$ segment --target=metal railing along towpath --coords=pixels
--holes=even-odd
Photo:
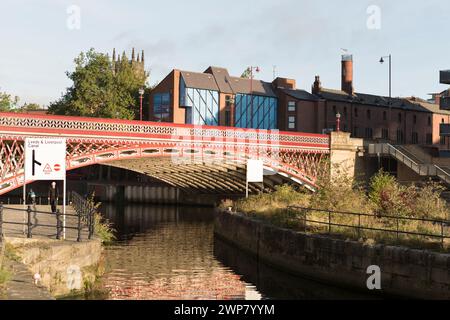
[[[56,232],[52,235],[58,240],[64,237],[64,229],[63,222],[64,216],[67,218],[72,218],[73,224],[66,224],[65,230],[76,230],[76,239],[78,242],[82,241],[83,230],[87,227],[88,231],[88,239],[91,239],[94,233],[94,220],[95,208],[86,200],[76,193],[71,192],[72,204],[76,213],[70,213],[62,214],[59,209],[54,213],[45,211],[37,210],[35,205],[27,205],[26,208],[19,208],[10,206],[6,206],[0,203],[0,242],[5,234],[5,227],[18,227],[22,226],[22,234],[31,239],[34,235],[52,237],[48,232],[38,231],[34,231],[39,227],[47,228],[47,230],[53,230]],[[39,223],[38,220],[43,220],[43,223]],[[41,217],[44,219],[39,219]]]
[[[328,210],[295,206],[289,206],[288,209],[298,211],[300,222],[303,222],[303,226],[305,230],[309,227],[318,226],[323,226],[329,235],[333,233],[333,227],[338,228],[348,228],[354,230],[359,239],[364,231],[371,231],[376,233],[395,234],[398,241],[401,235],[406,235],[436,239],[440,242],[442,247],[444,247],[445,241],[450,239],[450,234],[448,230],[450,226],[450,220],[445,220],[382,215]],[[416,231],[410,231],[402,229],[403,223],[411,223],[418,226],[422,224],[422,230],[426,230],[425,225],[439,230],[438,232]],[[346,217],[351,219],[342,219],[342,217]],[[418,227],[415,229],[420,230],[421,228]],[[381,228],[379,225],[385,225]]]

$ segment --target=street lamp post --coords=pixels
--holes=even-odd
[[[389,60],[389,100],[388,104],[389,108],[389,117],[388,121],[390,122],[392,119],[392,75],[392,55],[390,54],[387,56],[383,56],[381,57],[379,62],[382,64],[383,64],[385,60],[383,59],[388,58]],[[389,141],[390,131],[389,133],[390,125],[388,125],[388,139]]]
[[[341,115],[342,114],[338,113],[336,115],[336,131],[339,132],[340,132],[340,121]]]
[[[250,114],[252,115],[251,119],[250,119],[252,123],[251,124],[253,123],[253,70],[254,70],[258,73],[260,72],[260,68],[257,66],[255,67],[251,66],[249,67],[250,75],[250,96],[251,94],[250,101],[250,108],[251,112]]]
[[[144,120],[143,119],[143,113],[142,115],[143,107],[143,96],[145,92],[146,91],[142,88],[139,89],[140,101],[140,121]]]
[[[389,97],[391,101],[392,95],[392,58],[391,54],[387,56],[382,56],[379,62],[382,64],[385,62],[384,59],[387,58],[389,59]]]

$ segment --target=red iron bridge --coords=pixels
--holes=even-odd
[[[0,173],[0,195],[32,182],[24,180],[24,139],[30,137],[55,137],[66,138],[67,143],[66,170],[99,164],[127,169],[150,176],[186,192],[228,194],[241,194],[245,192],[246,170],[247,159],[259,159],[264,161],[264,187],[271,188],[282,183],[296,183],[311,189],[317,188],[317,179],[320,173],[327,169],[330,150],[330,139],[328,135],[261,130],[211,126],[201,126],[95,118],[11,113],[0,113],[0,156],[1,160]],[[249,187],[250,192],[257,192],[262,187],[251,183]]]

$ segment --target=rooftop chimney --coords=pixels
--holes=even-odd
[[[317,94],[320,93],[321,89],[322,89],[321,85],[320,78],[317,74],[315,77],[315,82],[313,84],[312,88],[312,92],[313,94]]]
[[[342,73],[341,90],[345,92],[350,95],[353,95],[354,91],[353,84],[353,60],[352,55],[342,55]]]

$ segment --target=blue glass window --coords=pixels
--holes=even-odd
[[[235,101],[235,126],[242,128],[265,129],[277,129],[277,107],[278,103],[276,98],[270,97],[242,94],[237,94]]]
[[[185,87],[186,86],[182,78],[180,81],[180,106],[187,108],[185,117],[186,123],[198,125],[219,125],[219,95],[218,91]]]
[[[153,114],[156,119],[163,122],[167,122],[170,121],[170,93],[156,93],[155,95],[154,93],[153,104]]]

